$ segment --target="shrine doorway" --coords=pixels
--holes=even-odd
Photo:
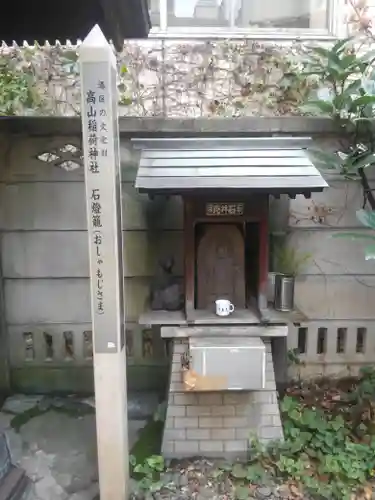
[[[244,309],[246,304],[245,273],[245,252],[243,227],[235,224],[202,224],[197,227],[198,241],[196,273],[197,287],[197,308],[209,310],[213,308],[217,298],[227,299],[233,302],[234,306],[239,309]]]

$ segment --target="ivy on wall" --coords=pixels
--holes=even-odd
[[[37,87],[35,78],[31,71],[26,72],[19,68],[13,59],[9,59],[5,57],[0,57],[0,116],[8,116],[33,113],[38,110],[41,110],[43,106],[43,99]]]
[[[119,102],[126,116],[161,116],[189,118],[217,116],[225,117],[291,115],[300,113],[299,106],[316,83],[313,78],[296,78],[300,71],[309,48],[308,44],[295,42],[291,45],[284,45],[271,42],[261,43],[250,40],[187,41],[159,40],[127,41],[122,52],[117,55],[119,74]],[[0,115],[64,115],[69,116],[79,114],[80,102],[79,75],[77,47],[70,45],[7,46],[3,44],[0,48]],[[352,30],[361,33],[368,31],[372,28],[366,0],[348,0],[349,9],[346,21]]]

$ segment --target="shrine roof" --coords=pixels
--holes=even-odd
[[[138,190],[155,192],[160,191],[179,193],[194,190],[248,190],[272,193],[308,194],[317,191],[321,191],[328,185],[317,168],[310,159],[306,149],[312,143],[311,139],[294,137],[228,138],[173,138],[133,139],[134,147],[141,150],[140,162],[135,185]]]

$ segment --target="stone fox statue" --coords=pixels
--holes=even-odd
[[[160,269],[158,274],[154,279],[151,285],[150,304],[152,310],[161,310],[174,311],[182,309],[184,300],[181,281],[180,279],[173,275],[174,260],[172,256],[168,258],[160,261],[159,262]]]

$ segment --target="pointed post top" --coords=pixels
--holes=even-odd
[[[113,50],[99,26],[100,25],[95,25],[79,47],[79,57],[81,63],[109,62],[116,68],[116,58]]]

